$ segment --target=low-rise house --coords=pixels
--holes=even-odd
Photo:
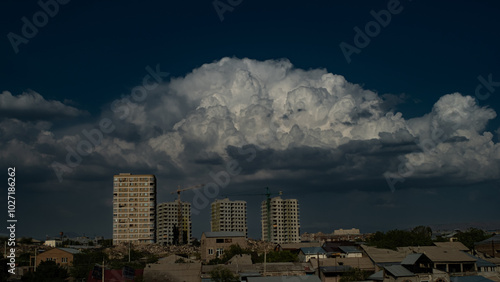
[[[240,264],[229,264],[222,266],[232,272],[234,276],[244,279],[257,276],[293,276],[295,277],[315,274],[315,270],[310,263],[288,262],[284,262],[280,263],[274,263]],[[203,265],[201,271],[201,280],[210,279],[210,272],[221,265]]]
[[[316,276],[308,275],[310,276],[286,276],[278,277],[274,276],[268,277],[248,277],[247,281],[250,282],[299,282],[297,281],[306,282],[320,282],[320,279]]]
[[[413,253],[404,258],[400,265],[393,265],[385,266],[383,270],[383,282],[389,281],[414,282],[426,281],[443,282],[451,281],[447,272],[434,269],[432,260],[423,253]]]
[[[339,246],[339,248],[342,252],[341,256],[343,257],[350,258],[355,258],[362,257],[362,253],[364,253],[355,246]]]
[[[358,245],[354,242],[346,241],[335,241],[333,242],[325,242],[322,246],[328,254],[328,257],[356,257],[357,255],[350,256],[346,255],[346,251],[351,251],[358,250],[360,253],[362,257],[362,250],[358,249]],[[346,248],[343,250],[340,248],[341,247]]]
[[[201,281],[201,270],[202,266],[200,262],[193,262],[188,259],[176,256],[171,256],[163,260],[160,259],[157,263],[151,264],[146,265],[143,276],[145,281],[158,282],[168,281],[175,282],[197,282]],[[181,258],[186,262],[179,262]],[[174,261],[178,261],[177,263]]]
[[[462,243],[457,241],[455,242],[434,242],[434,245],[438,247],[452,249],[454,249],[465,252],[469,252],[470,250]]]
[[[36,261],[35,262],[37,267],[39,265],[41,261],[53,261],[57,264],[63,267],[69,267],[73,261],[74,257],[74,255],[80,253],[80,251],[74,249],[68,248],[53,248],[55,249],[48,250],[38,254],[36,257]]]
[[[346,272],[352,269],[352,267],[346,265],[342,265],[340,266],[320,266],[319,270],[320,276],[322,282],[339,282],[342,275]]]
[[[326,251],[321,247],[303,247],[305,248],[301,248],[298,255],[299,261],[304,262],[309,262],[311,258],[315,258],[324,259],[328,256],[327,255]]]
[[[61,240],[57,240],[54,239],[50,240],[46,240],[43,245],[55,248],[56,247],[60,247],[62,246],[62,242]]]
[[[320,259],[319,262],[320,266],[349,266],[353,268],[357,268],[371,273],[375,272],[375,264],[371,261],[369,257],[353,258],[343,258],[339,257],[337,258],[332,258]],[[318,263],[316,259],[312,258],[310,261],[314,269],[318,269]]]
[[[241,232],[226,232],[205,232],[202,234],[201,241],[200,249],[201,255],[201,259],[206,262],[216,258],[220,257],[224,254],[224,250],[228,249],[232,245],[238,245],[243,248],[247,248],[247,242],[245,233]]]
[[[323,243],[317,242],[302,242],[298,243],[290,243],[276,244],[276,245],[274,249],[276,251],[289,251],[295,254],[299,253],[301,248],[312,247],[321,247]]]
[[[375,266],[375,271],[377,272],[381,270],[386,266],[400,264],[404,259],[407,255],[407,253],[386,249],[371,247],[372,246],[361,245],[363,249]]]
[[[452,249],[434,246],[425,246],[423,247],[406,247],[398,248],[398,251],[406,253],[423,253],[431,260],[433,264],[432,268],[447,272],[448,273],[456,273],[469,274],[476,273],[476,259],[463,252],[456,249]]]

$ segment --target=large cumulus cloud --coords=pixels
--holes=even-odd
[[[402,113],[388,109],[396,99],[364,89],[359,85],[350,83],[342,76],[329,73],[323,69],[302,70],[294,68],[287,59],[262,61],[248,59],[224,58],[218,61],[203,65],[183,77],[174,78],[149,91],[145,101],[133,101],[130,97],[117,100],[93,120],[65,128],[52,129],[52,123],[57,111],[68,117],[77,116],[84,112],[55,101],[48,101],[36,93],[13,96],[7,92],[2,93],[2,107],[10,106],[20,111],[25,108],[39,108],[47,114],[45,123],[10,118],[0,125],[6,145],[0,151],[4,159],[13,158],[12,151],[31,151],[30,164],[48,167],[55,162],[65,164],[68,148],[73,149],[85,138],[80,132],[98,127],[99,119],[110,118],[115,130],[103,134],[102,140],[89,156],[83,157],[79,167],[66,172],[65,178],[91,171],[105,173],[121,169],[163,174],[173,178],[194,177],[216,167],[220,167],[231,158],[238,158],[233,149],[251,146],[259,150],[257,157],[243,172],[240,179],[281,179],[299,176],[321,185],[334,178],[338,181],[363,181],[382,180],[386,177],[424,178],[444,176],[471,182],[497,179],[500,156],[499,144],[493,142],[492,134],[484,131],[487,122],[497,116],[494,110],[478,106],[472,97],[456,93],[442,96],[427,115],[406,120]],[[12,126],[14,119],[18,126]]]

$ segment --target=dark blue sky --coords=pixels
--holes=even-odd
[[[323,69],[327,72],[344,76],[347,81],[379,95],[390,94],[399,102],[391,103],[386,110],[401,112],[405,120],[430,114],[435,103],[444,95],[457,92],[474,97],[480,76],[500,82],[500,16],[500,5],[495,1],[399,1],[400,12],[392,15],[389,23],[379,31],[359,53],[352,54],[349,64],[339,46],[343,42],[355,46],[355,27],[362,29],[375,18],[369,12],[385,10],[395,1],[231,1],[238,4],[223,14],[223,22],[211,1],[72,1],[65,4],[58,4],[59,8],[27,43],[19,43],[17,54],[9,40],[9,32],[22,36],[23,16],[33,23],[33,16],[43,9],[36,2],[4,1],[0,4],[1,33],[0,48],[0,92],[7,91],[15,96],[32,91],[40,94],[45,101],[58,101],[83,113],[69,118],[30,118],[30,111],[9,111],[4,101],[1,118],[6,122],[13,117],[32,125],[38,121],[49,121],[56,138],[77,133],[88,124],[94,125],[109,111],[110,103],[129,93],[132,88],[142,83],[146,66],[158,65],[173,78],[182,78],[195,69],[224,57],[247,58],[258,61],[286,59],[297,69],[309,70]],[[396,227],[405,228],[414,224],[437,224],[451,222],[499,222],[499,206],[484,207],[474,214],[472,206],[481,204],[481,199],[471,204],[469,191],[482,191],[477,197],[486,201],[499,196],[498,177],[487,176],[473,180],[463,189],[456,188],[458,184],[437,176],[416,178],[405,183],[399,196],[381,196],[379,206],[428,197],[418,187],[429,187],[437,195],[430,205],[442,204],[448,209],[455,209],[454,204],[471,205],[455,220],[451,215],[434,218],[435,208],[410,221],[400,215],[379,225],[364,217],[363,212],[345,212],[351,209],[361,210],[371,200],[367,191],[384,190],[385,181],[379,172],[373,172],[376,176],[351,183],[348,178],[338,180],[347,194],[339,203],[339,211],[329,213],[326,205],[321,205],[326,217],[316,222],[307,210],[315,206],[313,193],[303,197],[303,230],[330,232],[333,227],[362,227],[369,231]],[[111,235],[110,224],[111,210],[103,204],[93,207],[92,216],[107,214],[104,222],[69,223],[73,218],[81,219],[86,216],[74,211],[66,217],[56,215],[53,223],[41,226],[31,209],[44,209],[31,195],[43,195],[70,202],[85,194],[84,189],[75,193],[65,192],[73,185],[86,185],[82,179],[92,177],[94,189],[111,189],[111,176],[92,167],[82,171],[71,183],[55,181],[50,169],[36,171],[36,165],[25,165],[21,162],[18,167],[28,186],[18,188],[25,190],[19,212],[27,223],[19,229],[21,233],[38,237],[63,230]],[[310,185],[319,193],[327,188],[319,182],[327,174],[309,175],[297,182],[278,177],[269,182],[277,186]],[[362,152],[366,145],[349,142],[349,148],[339,148],[347,155],[382,156],[379,162],[397,166],[397,156],[386,157],[386,152]],[[49,155],[49,162],[64,159],[64,147],[39,147],[31,140],[32,151]],[[29,130],[18,132],[3,130],[3,147],[13,140],[33,139],[38,134]],[[500,86],[486,99],[476,100],[477,105],[490,108],[497,112],[500,108]],[[172,188],[196,176],[172,176],[174,169],[158,178]],[[110,172],[150,172],[161,174],[154,165],[140,171],[134,166],[107,167]],[[493,143],[498,144],[499,117],[490,118],[484,130],[491,132]],[[6,156],[1,163],[3,169],[19,162]],[[117,132],[117,137],[133,142],[141,138]],[[89,190],[89,194],[110,199],[111,194]],[[257,228],[249,234],[256,238],[260,231],[258,222],[249,225]],[[344,218],[336,224],[327,220],[340,214]],[[71,205],[66,203],[54,213],[71,210]],[[378,215],[386,217],[399,211],[383,210]],[[251,181],[241,180],[241,187],[251,187]],[[348,173],[373,173],[368,169]],[[207,226],[195,228],[195,236]],[[498,164],[498,159],[494,156],[490,163]],[[167,192],[158,198],[167,200]],[[282,154],[294,154],[285,149]],[[410,148],[399,153],[415,151]],[[195,216],[195,222],[204,220]],[[88,202],[93,196],[85,196]],[[470,187],[484,187],[479,190]]]

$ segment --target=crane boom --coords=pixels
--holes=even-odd
[[[184,224],[183,220],[182,211],[181,192],[182,192],[193,189],[202,187],[206,184],[198,184],[196,185],[184,188],[181,189],[180,185],[179,185],[177,190],[173,192],[170,193],[172,194],[177,193],[178,197],[177,198],[178,207],[177,208],[177,226],[174,227],[177,229],[177,235],[178,237],[175,243],[179,244],[183,244],[188,243],[184,241]],[[188,242],[189,238],[186,238]]]

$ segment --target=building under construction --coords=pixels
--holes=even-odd
[[[262,240],[275,243],[293,243],[300,242],[300,230],[299,207],[297,199],[283,199],[279,197],[269,198],[262,202]]]
[[[162,203],[158,205],[157,214],[157,243],[162,244],[183,244],[188,243],[192,233],[191,210],[191,204],[187,202],[181,202],[180,207],[181,215],[179,223],[179,203],[177,199],[176,201]]]

